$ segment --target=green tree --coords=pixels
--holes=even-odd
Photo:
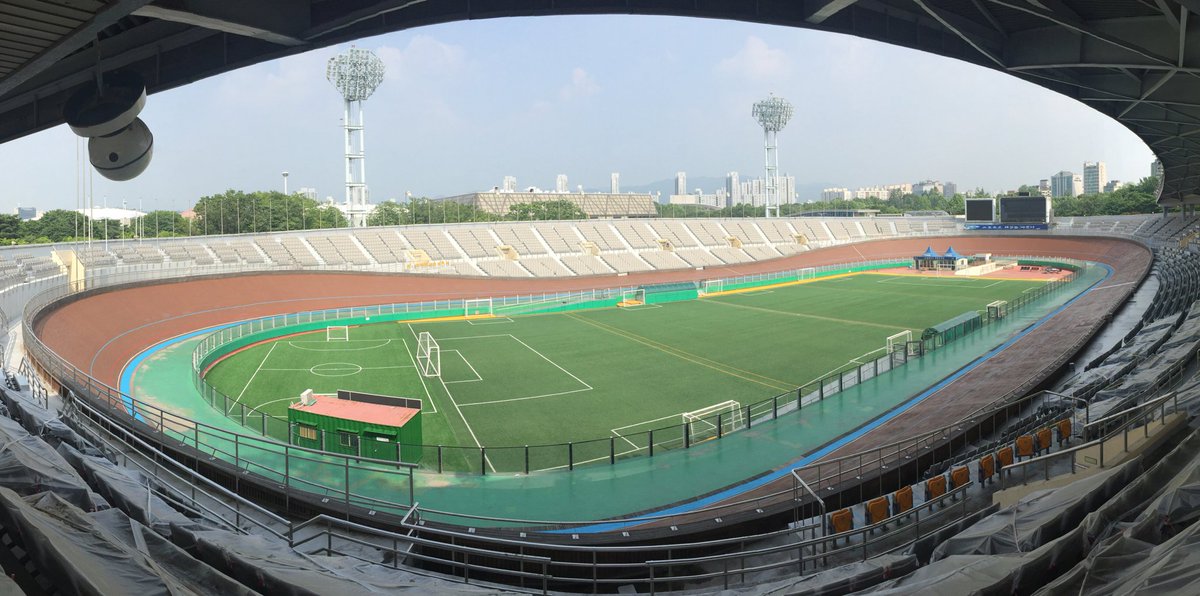
[[[374,209],[367,219],[367,226],[374,226],[400,225],[404,223],[409,215],[406,208],[402,205],[393,200],[389,200],[376,205]]]
[[[566,220],[587,219],[586,213],[571,200],[553,200],[551,201],[536,201],[529,203],[520,203],[511,206],[506,219],[527,221],[534,220]]]
[[[0,239],[11,241],[21,237],[21,223],[20,219],[17,215],[9,214],[0,215]]]
[[[167,210],[155,210],[131,222],[131,226],[142,236],[151,238],[158,237],[168,237],[187,236],[191,234],[191,223],[178,212]]]
[[[74,211],[58,209],[45,212],[40,219],[21,222],[20,227],[20,236],[28,242],[34,242],[41,238],[45,238],[50,242],[60,242],[86,236],[88,223],[87,217]]]

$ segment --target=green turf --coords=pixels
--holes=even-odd
[[[373,324],[350,329],[350,341],[327,342],[323,333],[300,335],[250,347],[222,361],[208,373],[208,381],[233,399],[285,419],[287,406],[306,388],[322,393],[346,389],[423,398],[425,444],[470,447],[460,453],[444,449],[448,467],[456,459],[478,457],[477,445],[487,445],[490,466],[520,470],[525,446],[575,441],[575,462],[646,448],[647,439],[638,432],[680,424],[680,414],[731,399],[746,405],[795,389],[883,346],[885,336],[907,329],[917,334],[925,328],[995,300],[1008,300],[1045,282],[860,275],[768,290],[637,308],[615,308],[494,320]],[[428,330],[441,344],[442,377],[422,378],[415,366],[416,335]],[[533,449],[530,457],[537,468],[567,464],[563,449]],[[654,441],[682,441],[681,432],[662,430]]]

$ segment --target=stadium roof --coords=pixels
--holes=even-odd
[[[845,33],[939,54],[999,70],[1074,98],[1119,121],[1144,140],[1164,164],[1161,204],[1200,203],[1200,46],[1191,30],[1200,28],[1200,0],[804,0],[709,0],[702,2],[671,0],[494,0],[483,2],[464,0],[264,0],[237,3],[218,0],[75,0],[67,4],[42,0],[6,0],[0,8],[0,143],[62,122],[62,102],[73,89],[94,77],[97,70],[133,69],[143,75],[152,94],[250,64],[371,35],[448,21],[515,16],[615,13],[723,18]]]

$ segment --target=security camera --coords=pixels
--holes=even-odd
[[[139,175],[148,167],[153,155],[153,136],[144,122],[139,118],[135,118],[129,125],[109,135],[94,137],[89,140],[88,147],[90,162],[103,177],[116,181],[127,181]]]
[[[117,181],[131,180],[148,167],[153,151],[153,137],[146,124],[137,117],[145,105],[147,91],[142,77],[136,73],[117,71],[103,74],[99,81],[85,84],[68,98],[63,107],[64,119],[76,135],[89,138],[89,157],[92,164],[104,177]]]

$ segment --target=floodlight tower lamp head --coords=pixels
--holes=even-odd
[[[352,47],[344,53],[331,57],[327,63],[326,78],[341,94],[348,101],[363,101],[369,98],[383,81],[385,70],[383,62],[372,51]]]
[[[794,107],[785,99],[771,95],[767,98],[754,104],[752,115],[766,131],[778,132],[784,128],[794,113]]]

